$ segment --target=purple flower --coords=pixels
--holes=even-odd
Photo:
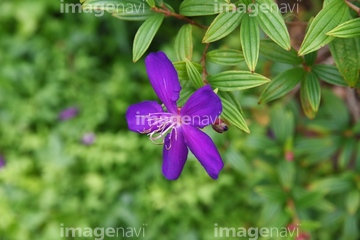
[[[71,107],[64,109],[61,113],[60,111],[59,117],[58,115],[59,120],[64,120],[62,121],[67,120],[73,118],[78,115],[79,111],[79,109],[75,107]]]
[[[145,101],[133,105],[128,108],[126,115],[128,126],[131,131],[147,134],[154,143],[164,144],[163,149],[163,158],[162,171],[164,176],[170,180],[175,180],[180,176],[188,155],[188,148],[192,152],[206,170],[210,177],[217,179],[219,173],[223,167],[223,163],[220,155],[215,145],[209,136],[199,129],[211,124],[218,118],[222,110],[222,106],[220,98],[214,93],[209,85],[204,86],[197,90],[188,100],[183,107],[179,108],[176,103],[179,98],[179,93],[181,89],[176,70],[171,62],[163,52],[149,54],[145,61],[147,73],[151,84],[156,94],[166,107],[167,111],[163,110],[162,106],[155,101]]]
[[[92,145],[95,141],[95,134],[91,133],[87,133],[83,135],[81,142],[85,145]]]
[[[0,155],[0,169],[4,167],[5,167],[5,158],[4,157]]]

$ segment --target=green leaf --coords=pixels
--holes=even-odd
[[[258,23],[260,27],[265,33],[267,35],[275,42],[285,50],[291,50],[290,37],[287,28],[278,8],[276,4],[274,4],[273,0],[257,0],[256,2],[268,8],[271,8],[266,11],[262,10],[258,11],[258,15],[256,17]]]
[[[358,219],[356,215],[349,215],[345,218],[343,230],[342,237],[341,239],[352,240],[358,240],[359,238],[359,227],[358,229],[359,224]]]
[[[354,139],[346,139],[345,141],[344,139],[344,144],[339,154],[338,158],[339,168],[345,170],[349,167],[350,162],[353,157],[353,154],[355,154],[354,149],[355,151],[356,144],[356,140]]]
[[[250,133],[250,130],[249,130],[246,122],[242,114],[239,110],[237,106],[232,103],[228,100],[221,96],[219,96],[222,102],[223,107],[223,111],[221,115],[224,119],[225,119],[230,123],[241,130],[246,131],[244,132]]]
[[[297,208],[300,209],[307,209],[310,207],[318,205],[323,199],[324,198],[324,194],[320,192],[314,191],[312,192],[306,192],[299,197],[300,198],[295,199],[295,203]]]
[[[184,106],[187,101],[192,94],[196,91],[195,88],[191,88],[187,87],[186,88],[182,88],[180,92],[180,96],[178,101],[177,102],[178,106]]]
[[[360,193],[358,190],[354,190],[348,193],[347,194],[345,200],[346,207],[347,211],[350,215],[354,215],[358,210],[360,205]]]
[[[295,167],[293,162],[285,161],[281,161],[279,164],[277,169],[279,178],[283,187],[284,188],[289,190],[293,187],[295,176]]]
[[[193,47],[192,32],[192,28],[191,24],[187,24],[183,26],[182,26],[177,35],[175,39],[175,52],[178,60],[181,61],[187,59],[191,61],[192,57]]]
[[[355,87],[356,84],[359,78],[360,64],[360,59],[359,55],[360,49],[360,38],[337,38],[329,44],[330,49],[331,53],[340,72],[350,87]]]
[[[234,6],[234,4],[228,4],[226,0],[211,1],[205,0],[185,0],[181,3],[180,8],[180,14],[186,16],[198,16],[213,15],[221,12],[220,6],[229,6],[229,8],[235,7]]]
[[[272,80],[270,83],[262,93],[259,100],[259,103],[263,103],[274,100],[283,96],[294,88],[300,81],[304,79],[306,73],[303,68],[297,67],[288,70],[279,74],[274,78]]]
[[[360,37],[360,18],[357,18],[350,20],[343,23],[338,26],[332,30],[327,33],[327,35],[328,35],[341,38],[347,38]]]
[[[156,3],[155,5],[155,0],[146,0],[146,1],[150,7],[155,7]]]
[[[236,110],[242,114],[243,114],[242,108],[239,102],[235,96],[234,93],[225,91],[218,91],[218,94],[221,99],[223,98],[227,100],[234,106],[235,106]]]
[[[318,111],[319,103],[320,105],[321,95],[321,90],[319,82],[316,75],[314,73],[310,72],[307,75],[307,76],[301,84],[302,84],[302,89],[303,89],[308,92],[305,94],[307,95],[310,103],[311,108],[316,112]]]
[[[255,188],[255,192],[257,193],[264,198],[269,201],[272,202],[282,203],[285,202],[286,198],[286,193],[278,186],[259,186]]]
[[[318,80],[316,77],[316,75],[311,72],[307,74],[306,78],[302,81],[300,91],[300,99],[302,108],[306,116],[310,119],[314,119],[316,115],[320,103],[321,93],[320,85]]]
[[[321,10],[314,19],[311,23],[299,50],[299,55],[304,55],[311,52],[315,51],[332,41],[334,37],[326,35],[326,33],[341,23],[345,21],[349,18],[349,12],[348,7],[343,0],[334,0]]]
[[[239,12],[232,13],[224,12],[225,13],[220,13],[213,21],[207,30],[202,41],[204,43],[208,43],[216,41],[222,38],[223,38],[229,34],[236,28],[240,25],[240,22],[244,14],[245,13]]]
[[[307,66],[313,66],[317,58],[317,51],[316,51],[309,53],[304,56],[304,60]]]
[[[329,178],[324,178],[315,182],[312,183],[310,187],[311,190],[316,191],[323,192],[321,193],[328,194],[343,193],[348,191],[352,186],[351,182],[345,179],[343,179],[339,177],[327,177]]]
[[[277,103],[271,108],[270,116],[271,120],[270,125],[273,132],[274,132],[275,138],[284,144],[287,140],[293,138],[294,136],[295,127],[295,123],[294,116],[292,112],[284,108],[285,107],[281,104]]]
[[[111,13],[115,17],[123,20],[134,21],[144,21],[152,15],[154,15],[154,13],[147,4],[140,0],[86,0],[80,2],[83,2],[82,9],[83,7],[84,11],[90,9],[100,11],[98,10],[103,10]]]
[[[157,15],[152,16],[145,21],[140,27],[137,32],[134,39],[133,50],[133,60],[134,62],[138,61],[141,57],[146,51],[150,45],[156,33],[161,25],[164,18],[164,15],[160,14],[155,14]]]
[[[276,62],[280,62],[285,63],[297,65],[302,64],[303,60],[302,58],[298,56],[296,51],[295,51],[292,47],[290,51],[287,51],[282,48],[277,44],[270,39],[262,39],[260,42],[260,53],[266,57]]]
[[[198,71],[194,64],[187,59],[185,59],[187,73],[189,77],[195,88],[201,88],[204,84],[202,80],[201,75]]]
[[[187,72],[186,63],[187,62],[183,61],[181,62],[174,62],[173,64],[176,70],[177,70],[178,76],[180,81],[189,81],[190,79],[190,78]],[[194,65],[199,73],[200,75],[202,71],[202,66],[198,63],[192,62],[192,65]]]
[[[312,67],[312,72],[316,74],[317,78],[318,78],[330,84],[336,85],[339,86],[347,86],[346,81],[345,83],[344,79],[338,70],[335,66],[322,64],[318,64]]]
[[[233,70],[231,71],[225,71],[217,74],[211,75],[207,78],[212,87],[217,88],[223,91],[231,91],[247,89],[255,87],[269,82],[271,80],[259,74],[248,72],[250,71],[243,71]]]
[[[231,66],[236,65],[244,61],[243,53],[241,51],[230,49],[217,49],[215,50],[209,51],[207,54],[207,58],[208,60],[217,64],[227,66]]]
[[[251,72],[254,72],[257,64],[259,54],[260,42],[260,35],[258,23],[257,23],[255,18],[251,17],[247,14],[245,14],[242,21],[240,31],[240,37],[242,49],[244,55],[245,61],[247,64]]]

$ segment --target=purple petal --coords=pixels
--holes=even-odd
[[[189,119],[189,121],[185,121],[184,125],[191,125],[196,126],[201,128],[211,124],[214,124],[215,120],[219,117],[222,111],[222,106],[220,98],[215,94],[209,85],[207,85],[200,88],[190,97],[186,103],[182,108],[180,112],[182,119]]]
[[[151,127],[148,122],[149,118],[149,114],[156,113],[162,113],[163,111],[161,106],[155,101],[143,101],[143,102],[132,105],[129,107],[126,113],[126,117],[128,125],[129,130],[136,132],[144,133],[145,132],[150,131]]]
[[[217,179],[220,172],[224,165],[222,161],[221,157],[215,145],[209,136],[197,128],[192,126],[182,125],[183,130],[185,142],[191,151],[199,161],[205,169],[211,178]]]
[[[163,160],[162,171],[164,176],[169,180],[176,180],[180,175],[182,171],[187,158],[188,152],[187,146],[186,146],[181,128],[172,129],[172,133],[167,135],[165,139],[165,142],[163,150]]]
[[[79,109],[75,107],[70,107],[66,109],[64,109],[61,113],[60,111],[59,117],[58,115],[59,120],[67,120],[73,118],[78,115],[79,111]]]
[[[172,63],[163,52],[158,52],[156,53],[151,53],[146,57],[145,61],[147,73],[151,84],[155,92],[161,101],[166,107],[168,111],[173,113],[177,113],[177,107],[176,102],[179,98],[179,94],[181,87],[178,78],[177,72]]]
[[[92,145],[95,141],[95,134],[91,133],[87,133],[83,135],[81,142],[85,145]]]

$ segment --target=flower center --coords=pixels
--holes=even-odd
[[[147,115],[147,119],[148,123],[150,127],[150,129],[147,135],[148,135],[150,140],[155,144],[161,145],[165,143],[164,138],[165,138],[168,133],[169,135],[170,140],[173,134],[175,134],[175,139],[176,141],[178,137],[177,129],[182,124],[180,115],[175,115],[171,113],[155,113]],[[171,147],[171,141],[169,146],[165,146],[168,151]]]

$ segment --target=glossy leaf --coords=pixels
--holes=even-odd
[[[231,7],[235,5],[227,4],[227,1],[223,0],[214,1],[202,0],[185,0],[181,3],[180,8],[180,14],[186,16],[198,16],[213,15],[221,12],[220,5],[227,5]]]
[[[347,20],[349,16],[349,12],[348,7],[343,0],[334,0],[323,8],[317,15],[311,23],[299,50],[299,55],[304,55],[317,50],[332,41],[334,37],[326,35],[326,33],[341,23]]]
[[[360,37],[360,18],[357,18],[350,20],[343,23],[338,26],[332,30],[327,33],[327,35],[328,35],[341,38],[347,38]]]
[[[259,74],[248,72],[250,71],[241,71],[234,70],[230,71],[226,71],[216,74],[209,76],[208,79],[209,83],[214,87],[224,91],[232,91],[246,89],[255,87],[270,82],[270,79],[267,78]]]
[[[208,60],[217,64],[227,66],[231,66],[236,65],[244,61],[243,53],[241,51],[230,49],[217,49],[215,50],[209,51],[207,54],[207,58]]]
[[[278,8],[274,3],[273,0],[257,0],[256,2],[262,6],[266,6],[271,9],[267,11],[262,10],[258,11],[258,15],[256,17],[258,23],[260,27],[265,33],[267,35],[275,42],[285,50],[291,50],[290,37],[287,28]]]
[[[156,33],[161,25],[164,18],[164,15],[160,14],[157,14],[149,18],[141,25],[136,34],[134,39],[133,48],[133,61],[135,62],[139,60],[146,51],[150,45]]]
[[[234,12],[236,13],[228,12],[223,12],[225,13],[220,13],[213,21],[207,30],[202,41],[202,42],[207,43],[213,42],[225,37],[226,36],[231,33],[234,29],[238,27],[243,16],[245,14],[241,12]]]
[[[234,126],[243,131],[250,133],[250,131],[244,118],[242,114],[239,110],[238,107],[225,98],[221,96],[219,96],[222,102],[223,107],[223,111],[221,115],[222,117]]]
[[[331,53],[340,72],[350,87],[354,87],[359,79],[360,63],[360,59],[359,55],[360,49],[360,38],[337,38],[329,44],[330,49]]]
[[[181,61],[187,59],[191,61],[192,57],[193,47],[192,32],[192,28],[191,24],[187,24],[183,26],[182,26],[179,31],[175,39],[175,52],[178,60]]]
[[[254,17],[251,17],[247,14],[245,14],[242,20],[240,31],[240,38],[242,49],[244,56],[244,58],[251,72],[254,72],[256,67],[259,55],[260,41],[260,35],[258,23]]]
[[[270,59],[276,62],[280,62],[285,63],[297,65],[302,64],[303,60],[302,58],[298,56],[296,51],[295,51],[292,47],[290,51],[287,51],[282,48],[277,44],[271,40],[269,39],[262,39],[260,42],[260,54],[261,54]]]
[[[304,79],[305,75],[305,72],[303,68],[297,67],[298,68],[293,68],[279,74],[274,78],[272,80],[260,96],[259,103],[263,103],[274,100],[283,96],[294,88],[300,81]]]
[[[202,80],[201,75],[198,71],[194,64],[187,59],[185,59],[187,73],[192,83],[195,88],[199,88],[203,86],[204,84]]]

